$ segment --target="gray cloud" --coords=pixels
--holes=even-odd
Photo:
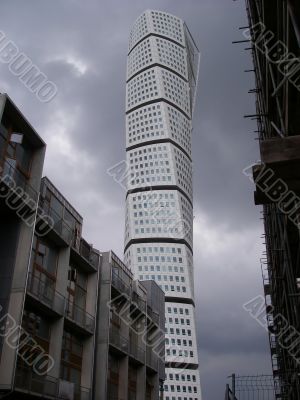
[[[112,248],[122,257],[124,224],[124,190],[107,175],[106,169],[125,158],[125,128],[124,123],[126,58],[129,29],[138,15],[146,8],[156,8],[168,11],[185,19],[201,51],[200,81],[195,116],[193,138],[195,221],[195,279],[200,360],[204,399],[215,400],[222,398],[227,376],[234,371],[251,374],[270,371],[267,336],[263,329],[243,311],[241,304],[262,292],[259,263],[261,226],[259,211],[253,204],[253,186],[241,172],[244,167],[257,159],[258,151],[254,136],[255,123],[243,119],[243,115],[253,112],[255,100],[246,93],[254,85],[252,76],[242,71],[251,67],[250,55],[242,49],[246,46],[232,46],[231,41],[242,37],[237,28],[247,24],[243,4],[229,0],[91,0],[87,2],[72,0],[48,2],[14,0],[1,4],[0,27],[58,87],[59,93],[50,104],[41,104],[8,70],[6,65],[0,64],[1,81],[0,90],[7,91],[48,144],[45,172],[85,218],[84,233],[87,239],[102,250]]]

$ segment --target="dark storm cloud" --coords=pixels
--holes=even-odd
[[[126,63],[129,30],[137,16],[148,7],[168,11],[185,19],[201,51],[201,60],[198,97],[195,113],[193,140],[194,194],[195,206],[195,281],[197,305],[197,319],[203,392],[205,400],[215,400],[222,398],[227,375],[233,371],[245,373],[269,372],[266,332],[242,310],[242,304],[262,292],[258,260],[261,252],[259,210],[254,207],[252,199],[253,186],[241,172],[244,167],[257,159],[258,150],[253,136],[254,124],[242,117],[254,110],[254,100],[246,92],[253,87],[253,77],[243,72],[251,66],[249,53],[243,51],[244,45],[234,46],[230,42],[243,37],[237,27],[247,25],[243,3],[229,0],[90,0],[85,2],[77,0],[63,0],[51,2],[13,0],[1,3],[0,28],[58,87],[58,95],[49,104],[41,104],[9,71],[6,65],[0,65],[0,90],[8,92],[48,144],[45,172],[85,218],[85,237],[101,250],[112,248],[122,255],[124,223],[124,190],[107,175],[106,170],[124,158],[125,136],[124,124]]]

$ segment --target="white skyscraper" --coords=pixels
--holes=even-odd
[[[193,202],[191,145],[192,119],[199,64],[199,52],[184,22],[177,17],[164,12],[147,10],[137,19],[131,31],[130,36],[127,70],[126,111],[126,147],[129,170],[127,186],[125,240],[125,261],[132,269],[137,279],[144,280],[153,279],[165,290],[166,331],[166,363],[165,400],[197,400],[201,399],[195,319],[193,261]]]

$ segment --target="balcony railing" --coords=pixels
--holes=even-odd
[[[47,398],[49,397],[54,399],[57,398],[58,390],[58,381],[56,378],[48,376],[40,376],[35,374],[29,369],[17,368],[16,372],[15,385],[17,389],[27,392],[31,394],[37,394],[43,397]]]
[[[146,304],[145,300],[142,299],[141,296],[139,296],[137,292],[134,291],[132,294],[132,300],[138,307],[142,312],[145,312],[146,310]]]
[[[28,368],[23,368],[17,367],[16,373],[15,386],[17,390],[30,394],[34,395],[38,395],[42,398],[60,399],[83,400],[91,400],[90,389],[82,387],[78,385],[74,384],[74,389],[71,393],[71,390],[69,398],[64,396],[61,390],[61,380],[47,375],[41,376],[34,374],[32,370]]]
[[[67,301],[65,311],[65,315],[67,318],[71,320],[78,325],[78,326],[91,333],[93,333],[95,324],[95,318],[85,310],[77,305],[73,303]]]
[[[90,389],[86,388],[83,387],[76,384],[74,384],[74,395],[73,399],[76,400],[90,400],[91,398],[91,394]],[[60,395],[59,393],[58,398],[59,399],[66,399],[66,396],[64,395]],[[64,381],[59,381],[59,386],[61,386],[61,383]]]
[[[54,223],[53,230],[68,244],[70,244],[72,239],[73,231],[72,229],[64,220],[54,209],[50,207],[41,199],[39,203],[39,205],[46,215],[47,215],[52,219]]]
[[[146,357],[146,364],[153,369],[157,370],[158,368],[158,358],[157,354],[155,354],[152,348],[153,347],[147,346]]]
[[[127,285],[121,277],[113,270],[112,273],[112,284],[116,290],[118,290],[120,293],[130,295],[131,288]]]
[[[129,348],[129,352],[132,357],[141,362],[144,363],[145,359],[145,353],[144,349],[143,349],[135,343],[132,343],[131,341]]]
[[[60,314],[63,315],[64,311],[65,299],[62,295],[55,290],[55,282],[48,278],[44,280],[30,272],[28,279],[27,291],[31,294],[41,302],[46,305],[51,309]]]
[[[72,247],[76,250],[76,251],[82,258],[96,269],[98,268],[99,260],[99,256],[98,252],[96,252],[92,245],[86,242],[83,238],[77,239],[75,238],[73,233]]]
[[[110,344],[117,348],[123,352],[128,353],[129,346],[129,342],[125,337],[120,334],[119,330],[111,326],[110,330],[110,334],[109,336],[110,340]]]
[[[0,159],[0,166],[2,166],[3,170],[0,170],[0,176],[3,183],[12,188],[20,188],[28,195],[30,199],[36,202],[38,198],[38,192],[29,184],[29,179],[24,176],[16,167],[13,163],[6,159]],[[0,135],[0,141],[4,139]]]
[[[159,314],[157,312],[153,311],[151,307],[149,306],[147,306],[147,314],[150,320],[156,324],[159,325]]]

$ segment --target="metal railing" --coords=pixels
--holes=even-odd
[[[66,302],[65,315],[66,317],[74,322],[82,328],[90,332],[91,334],[94,330],[95,322],[95,318],[85,310],[82,308],[75,304],[70,302]]]
[[[53,230],[67,243],[70,244],[72,239],[73,230],[55,210],[47,205],[41,197],[40,199],[39,206],[47,216],[48,215],[54,222]]]
[[[61,399],[65,398],[60,393],[60,384],[61,380],[57,378],[46,375],[42,376],[37,375],[29,368],[23,368],[17,367],[16,373],[15,384],[16,389],[31,394],[36,394],[45,398]],[[73,400],[90,400],[91,396],[91,392],[90,389],[74,384],[74,393]]]
[[[153,351],[152,347],[148,346],[147,345],[146,356],[146,364],[153,369],[157,370],[158,368],[158,357]]]
[[[111,326],[110,329],[109,339],[111,344],[116,347],[122,351],[126,353],[128,353],[129,346],[129,342],[125,337],[120,334],[119,330]]]
[[[82,238],[81,237],[79,241],[75,240],[74,235],[74,231],[73,234],[72,247],[90,264],[96,269],[98,268],[99,260],[99,256],[98,252],[95,251],[93,247]]]
[[[144,362],[145,360],[145,353],[144,349],[139,346],[138,345],[135,341],[130,341],[129,349],[129,353],[132,357],[141,362]]]
[[[59,314],[63,315],[64,311],[65,299],[60,293],[55,290],[55,281],[52,280],[46,277],[46,281],[42,281],[41,278],[35,275],[31,272],[28,277],[27,291],[49,307]]]
[[[112,283],[113,287],[119,291],[120,293],[130,295],[131,289],[117,273],[113,270],[112,273]]]
[[[132,296],[132,300],[138,307],[142,312],[145,312],[146,310],[146,301],[141,298],[137,292],[133,291]]]
[[[16,373],[15,384],[16,389],[21,389],[19,390],[25,391],[32,394],[38,394],[45,397],[57,398],[58,392],[58,379],[48,376],[39,376],[35,374],[29,369],[21,368],[17,367]]]
[[[74,322],[82,328],[92,333],[94,329],[95,325],[95,317],[90,314],[85,310],[77,305],[68,301],[64,296],[55,290],[55,282],[48,278],[46,278],[46,281],[42,281],[40,277],[35,276],[33,273],[29,273],[27,291],[44,304],[58,313],[66,317]]]
[[[90,389],[82,387],[83,386],[75,385],[74,398],[74,400],[90,400],[91,398],[91,393]]]
[[[147,306],[147,314],[151,321],[158,325],[159,325],[159,319],[160,321],[159,314],[157,312],[153,311],[151,307],[149,306]]]
[[[2,184],[6,184],[8,186],[12,188],[13,182],[15,183],[15,187],[21,188],[29,197],[32,201],[37,201],[38,197],[38,192],[33,188],[29,182],[29,179],[24,176],[16,167],[16,166],[9,162],[5,157],[0,160],[0,166],[4,169],[1,171],[0,169],[0,175]],[[0,134],[0,142],[4,140]]]

